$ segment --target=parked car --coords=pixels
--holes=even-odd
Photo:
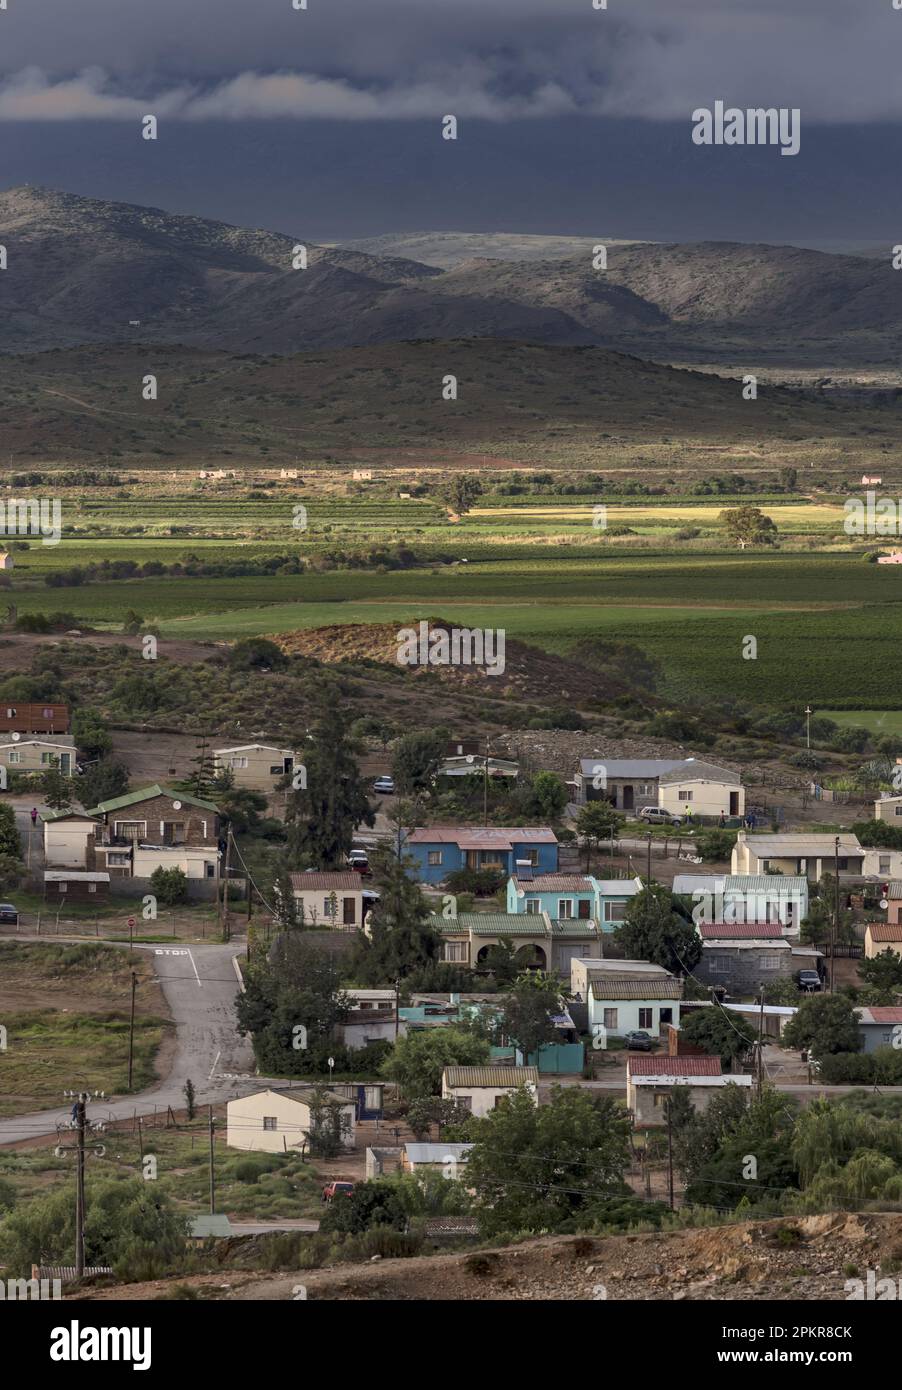
[[[17,908],[13,905],[9,903],[0,903],[0,923],[18,925],[19,916]]]
[[[656,1039],[646,1031],[642,1030],[634,1030],[624,1034],[624,1042],[628,1050],[634,1050],[651,1051],[655,1045]]]
[[[366,874],[369,870],[368,856],[365,850],[352,848],[348,855],[348,863],[349,867],[358,872]]]
[[[820,991],[822,987],[822,982],[819,973],[813,969],[804,969],[799,971],[796,977],[799,989],[808,992]]]
[[[649,824],[666,824],[677,826],[682,825],[682,818],[662,808],[654,806],[644,806],[638,812],[637,818]]]
[[[373,785],[373,790],[378,793],[385,794],[394,794],[395,790],[394,780],[391,777],[386,775],[376,779]]]
[[[332,1181],[324,1186],[322,1190],[322,1202],[330,1202],[337,1196],[345,1195],[350,1196],[354,1190],[354,1183],[349,1181]]]

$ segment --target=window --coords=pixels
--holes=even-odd
[[[461,1107],[468,1111],[472,1112],[472,1095],[457,1094],[453,1097]]]
[[[542,910],[541,907],[541,901],[537,898],[526,898],[526,911],[527,915],[540,915]]]
[[[50,720],[54,718],[54,710],[50,707],[45,707],[42,712],[43,718],[46,720]]]
[[[902,805],[896,805],[894,808],[894,816],[902,816]]]
[[[109,853],[107,857],[107,867],[127,867],[130,863],[131,857],[129,853]]]
[[[19,764],[22,760],[22,755],[20,750],[14,750],[9,752],[7,760],[9,764]]]
[[[62,881],[58,882],[58,891],[64,894],[67,890],[67,883]]]
[[[603,1015],[604,1027],[607,1029],[616,1029],[618,1020],[618,1010],[615,1008],[604,1008]]]
[[[558,911],[557,913],[558,919],[569,919],[573,917],[573,899],[560,899],[558,902]]]
[[[215,877],[215,865],[210,862],[205,862],[205,875],[207,878],[211,878]]]
[[[147,838],[146,827],[146,822],[124,822],[114,822],[114,833],[116,837],[134,840],[144,840]]]
[[[6,713],[7,718],[12,718],[16,716],[17,712],[15,708],[8,707]]]
[[[638,1011],[640,1029],[648,1029],[652,1027],[653,1023],[653,1008],[640,1008]]]
[[[640,796],[649,796],[653,794],[653,783],[646,782],[637,784],[637,791]]]
[[[467,942],[446,942],[444,945],[444,960],[458,963],[467,961]]]
[[[91,881],[88,885],[88,893],[96,893],[97,889],[97,882]]]
[[[518,856],[523,857],[534,867],[537,867],[539,862],[539,852],[536,848],[526,851],[525,856]]]
[[[604,922],[620,922],[625,920],[627,907],[626,903],[620,902],[604,903]]]
[[[442,863],[442,850],[429,850],[427,856],[427,863],[431,866],[440,866]]]
[[[323,899],[323,907],[322,911],[324,916],[334,916],[337,905],[330,896]]]
[[[731,962],[728,955],[715,955],[709,956],[709,968],[712,973],[729,973],[731,966]]]
[[[761,971],[778,971],[780,967],[780,956],[765,956],[761,955],[759,962],[759,967]]]
[[[263,1118],[263,1127],[264,1131],[276,1131],[278,1127],[277,1117],[265,1116]]]
[[[679,791],[678,796],[679,801],[688,802],[692,800],[693,794],[691,790],[686,791]]]
[[[44,766],[51,766],[57,759],[55,754],[48,752],[42,752],[40,756],[41,764]]]
[[[234,770],[240,770],[248,768],[248,758],[245,756],[229,757],[228,766]]]
[[[889,874],[891,871],[891,857],[888,855],[880,855],[878,858],[878,872],[881,874]]]

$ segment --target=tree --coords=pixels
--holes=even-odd
[[[474,1029],[457,1025],[416,1032],[411,1032],[398,1040],[392,1053],[383,1064],[382,1073],[388,1079],[397,1083],[405,1097],[412,1099],[439,1095],[441,1088],[442,1072],[448,1066],[477,1066],[486,1064],[490,1056],[490,1046],[488,1040]]]
[[[585,841],[586,851],[586,868],[588,872],[591,850],[596,849],[601,841],[610,838],[612,832],[616,838],[623,823],[623,818],[609,802],[601,800],[588,801],[577,813],[575,826],[578,836]]]
[[[26,873],[26,867],[20,858],[4,853],[0,853],[0,892],[7,892],[19,887]]]
[[[470,510],[474,502],[484,491],[483,486],[478,477],[469,474],[459,473],[453,473],[444,491],[444,496],[453,512],[462,515]]]
[[[406,1230],[408,1220],[407,1213],[401,1199],[397,1183],[391,1179],[381,1178],[355,1184],[353,1193],[341,1195],[330,1203],[320,1221],[319,1228],[323,1232],[358,1235],[377,1226],[400,1231]]]
[[[625,1194],[623,1178],[629,1159],[630,1115],[611,1098],[573,1087],[553,1087],[549,1103],[538,1106],[525,1088],[518,1089],[485,1118],[471,1121],[469,1130],[474,1146],[469,1155],[466,1173],[467,1186],[475,1191],[480,1235],[487,1238],[504,1232],[559,1230],[602,1197]]]
[[[105,757],[87,768],[76,784],[77,797],[81,805],[86,808],[92,808],[102,802],[116,798],[126,793],[129,786],[129,770],[125,764],[113,758]]]
[[[560,819],[568,800],[568,791],[562,779],[553,772],[543,771],[534,776],[530,787],[522,789],[521,794],[525,793],[529,802],[529,814],[537,816],[542,823],[555,823]]]
[[[795,1016],[789,1020],[783,1031],[782,1045],[790,1048],[807,1049],[815,1057],[844,1052],[858,1053],[861,1049],[857,1018],[851,1001],[846,995],[822,994],[810,996],[802,1001]]]
[[[186,1100],[186,1108],[188,1121],[192,1121],[196,1115],[196,1098],[195,1089],[191,1078],[187,1079],[183,1090]]]
[[[789,466],[785,467],[781,467],[779,471],[779,481],[782,488],[788,492],[793,492],[797,489],[798,472],[796,468]]]
[[[104,720],[99,710],[91,707],[82,707],[74,712],[71,725],[71,733],[76,746],[86,760],[93,761],[107,756],[112,751],[112,739],[104,724]]]
[[[382,845],[372,854],[370,862],[379,896],[370,914],[368,933],[358,935],[351,967],[354,977],[373,987],[390,985],[438,960],[441,952],[441,935],[435,924],[428,904],[412,875],[414,861],[402,852],[399,858],[396,848]]]
[[[858,964],[859,976],[867,987],[885,997],[883,1002],[891,1006],[895,1001],[895,997],[902,987],[902,956],[888,948],[872,958],[861,960]]]
[[[42,775],[40,784],[41,794],[47,805],[54,811],[66,811],[71,808],[73,796],[71,779],[60,772],[57,763],[45,770]]]
[[[117,1273],[129,1272],[137,1265],[142,1271],[137,1278],[152,1278],[171,1273],[183,1261],[188,1226],[187,1217],[174,1211],[170,1199],[158,1184],[120,1177],[86,1182],[85,1251],[87,1265],[111,1265]],[[10,1274],[27,1277],[32,1264],[49,1262],[67,1265],[75,1264],[75,1204],[74,1183],[67,1182],[17,1207],[0,1225],[0,1258]]]
[[[799,1186],[798,1168],[791,1151],[795,1116],[787,1097],[767,1086],[760,1099],[730,1083],[700,1112],[691,1111],[674,1124],[674,1160],[686,1183],[686,1200],[693,1204],[706,1205],[724,1209],[753,1206],[777,1210],[782,1192]],[[748,1164],[751,1156],[755,1160],[753,1168]]]
[[[233,646],[229,655],[229,665],[236,671],[257,669],[282,670],[288,665],[288,659],[276,643],[264,637],[252,637],[238,642]]]
[[[505,1036],[509,1037],[523,1054],[525,1063],[546,1044],[558,1041],[560,1036],[552,1020],[553,1016],[561,1011],[560,991],[544,974],[530,972],[519,977],[505,999],[501,1019],[501,1028]]]
[[[624,921],[615,928],[615,938],[629,959],[646,960],[662,966],[672,973],[685,974],[692,970],[701,957],[701,940],[693,922],[679,914],[677,901],[669,890],[660,885],[647,885],[629,901]]]
[[[268,801],[263,793],[247,788],[228,788],[218,792],[215,782],[208,793],[215,800],[223,820],[229,825],[234,835],[259,834],[264,825],[260,815],[268,810]]]
[[[498,984],[502,986],[513,983],[519,974],[521,968],[517,958],[517,951],[511,940],[503,939],[488,948],[482,961],[482,967],[491,973]]]
[[[302,932],[280,932],[268,956],[252,966],[248,973],[245,992],[237,996],[236,1007],[239,1034],[252,1035],[255,1053],[261,1070],[278,1075],[289,1075],[311,1070],[311,1053],[328,1055],[335,1029],[350,1018],[352,1001],[344,989],[336,955],[313,944]]]
[[[312,730],[312,736],[304,748],[306,786],[289,792],[286,816],[289,851],[297,868],[310,867],[325,870],[344,867],[358,825],[373,826],[375,819],[357,761],[363,747],[350,736],[347,718],[335,702],[325,705]]]
[[[309,1097],[310,1122],[309,1139],[310,1155],[316,1158],[335,1158],[349,1147],[350,1121],[345,1112],[343,1103],[318,1086]]]
[[[198,740],[196,756],[191,760],[192,771],[188,776],[175,784],[176,789],[181,790],[194,797],[208,800],[212,795],[214,782],[216,774],[213,759],[208,744],[207,737],[204,733]]]
[[[406,1115],[407,1123],[417,1139],[422,1140],[429,1136],[434,1125],[441,1131],[451,1126],[459,1126],[469,1122],[470,1111],[458,1101],[452,1098],[444,1099],[433,1096],[419,1096],[411,1102]]]
[[[23,852],[21,839],[16,825],[14,809],[10,804],[3,802],[0,806],[0,856],[7,857],[15,861],[21,860]]]
[[[735,835],[725,830],[715,828],[700,832],[696,837],[695,841],[697,852],[705,862],[720,862],[729,861],[735,841]]]
[[[758,508],[748,505],[743,505],[739,507],[725,510],[720,513],[719,520],[724,527],[729,538],[738,543],[743,551],[748,544],[760,545],[774,545],[777,535],[777,528],[772,519],[768,517]]]
[[[819,881],[817,895],[810,898],[808,913],[801,925],[801,941],[806,944],[817,944],[831,941],[835,935],[836,941],[841,944],[856,940],[854,916],[844,905],[844,893],[840,891],[840,906],[837,923],[836,904],[836,880],[834,875],[827,873]]]
[[[402,736],[394,746],[392,760],[392,774],[397,794],[411,796],[430,790],[435,776],[444,758],[446,739],[442,732],[434,730],[416,730]]]
[[[680,1035],[685,1041],[702,1048],[708,1055],[719,1056],[724,1070],[729,1069],[733,1061],[745,1057],[757,1041],[754,1026],[747,1018],[724,1009],[717,1005],[707,1008],[694,1010],[683,1014],[680,1025]]]
[[[171,907],[185,902],[187,898],[187,878],[184,872],[178,867],[167,869],[160,866],[151,874],[149,882],[152,892],[163,905]]]

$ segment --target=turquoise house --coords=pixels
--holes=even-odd
[[[507,886],[507,913],[539,915],[545,911],[552,920],[591,919],[598,923],[603,932],[611,933],[624,919],[629,902],[644,887],[640,878],[603,880],[590,875],[558,874],[538,874],[530,876],[514,875],[509,878]]]

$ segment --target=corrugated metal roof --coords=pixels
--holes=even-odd
[[[731,785],[741,785],[741,780],[739,774],[721,766],[699,761],[694,761],[662,774],[659,780],[663,785],[687,781],[699,780],[716,781]]]
[[[902,1007],[888,1006],[872,1006],[870,1007],[860,1007],[855,1010],[862,1023],[868,1023],[884,1025],[902,1025]]]
[[[581,937],[593,937],[598,935],[598,926],[593,918],[567,918],[561,919],[551,918],[550,922],[553,935],[558,936]]]
[[[218,808],[214,803],[194,797],[186,793],[170,789],[159,784],[151,784],[140,789],[109,800],[103,801],[88,811],[88,815],[96,815],[132,806],[144,801],[161,797],[165,797],[190,805],[218,813]]]
[[[406,841],[411,844],[448,843],[460,844],[462,838],[471,837],[477,835],[491,841],[497,847],[504,841],[523,843],[557,843],[557,837],[549,827],[478,827],[463,825],[436,825],[414,829],[406,834]]]
[[[608,778],[656,778],[677,767],[686,766],[687,759],[616,759],[606,758],[603,754],[595,757],[580,760],[581,773],[585,776],[594,776],[599,769],[603,768]]]
[[[354,871],[342,872],[305,872],[289,874],[293,891],[297,892],[305,889],[318,890],[361,890],[362,886],[361,876]]]
[[[408,1160],[415,1164],[443,1163],[450,1158],[456,1161],[467,1158],[474,1143],[450,1142],[422,1142],[420,1143],[408,1143],[404,1146]]]
[[[760,923],[748,922],[750,923],[714,923],[701,925],[699,930],[703,941],[740,939],[783,940],[783,932],[780,924],[764,922]]]
[[[890,900],[897,900],[902,899],[902,881],[891,881],[888,886],[888,893],[887,895]]]
[[[449,1087],[488,1087],[492,1088],[507,1087],[515,1088],[530,1083],[538,1085],[539,1079],[538,1069],[534,1066],[512,1067],[470,1066],[468,1067],[447,1067],[443,1074],[443,1082]]]
[[[833,855],[836,836],[826,832],[766,834],[747,834],[744,842],[759,855],[776,858],[785,857],[829,857]],[[856,836],[848,831],[839,834],[840,854],[864,853]]]
[[[589,988],[595,1001],[622,999],[681,999],[681,982],[675,978],[669,979],[661,979],[657,977],[627,978],[618,978],[614,976],[589,976]]]
[[[676,1056],[630,1055],[627,1060],[627,1070],[632,1075],[720,1075],[722,1071],[721,1057],[705,1056]]]
[[[524,889],[536,891],[558,891],[583,892],[590,895],[594,892],[593,886],[588,876],[582,875],[550,874],[541,874],[528,879],[519,879],[514,875],[514,884],[523,885]]]
[[[872,941],[881,942],[902,942],[902,924],[884,923],[868,923],[866,930],[870,935]]]
[[[457,919],[463,929],[475,936],[493,935],[530,936],[548,936],[545,914],[470,913],[459,914]]]
[[[763,875],[727,875],[723,880],[723,890],[725,894],[732,892],[773,892],[785,896],[807,891],[809,881],[803,876]]]

